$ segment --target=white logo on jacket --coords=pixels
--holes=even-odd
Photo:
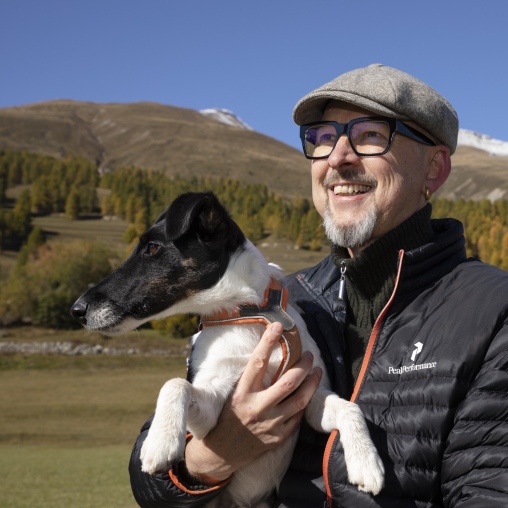
[[[388,374],[395,374],[399,375],[408,372],[435,368],[437,366],[437,362],[427,362],[425,363],[408,365],[404,365],[400,367],[388,367]],[[411,357],[411,361],[415,362],[416,358],[422,351],[423,347],[423,343],[419,342],[414,344],[415,348],[412,353]]]
[[[416,348],[413,352],[410,360],[414,362],[417,355],[421,353],[423,346],[424,345],[420,342],[416,342],[418,343],[415,343]]]

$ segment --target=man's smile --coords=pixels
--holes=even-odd
[[[358,184],[344,184],[338,185],[333,186],[333,193],[336,195],[347,195],[345,196],[362,194],[367,192],[372,189],[370,186]]]

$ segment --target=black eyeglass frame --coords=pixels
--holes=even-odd
[[[303,152],[306,158],[312,160],[325,159],[329,157],[335,148],[337,143],[342,135],[346,133],[350,145],[356,155],[361,157],[368,156],[378,156],[386,154],[389,150],[391,146],[395,132],[398,132],[403,135],[420,143],[430,146],[436,146],[436,143],[416,129],[406,124],[400,120],[388,117],[378,116],[373,117],[363,117],[352,120],[345,124],[332,121],[321,121],[313,122],[300,126],[300,136],[302,144]],[[388,124],[390,131],[388,144],[383,152],[371,154],[364,154],[357,151],[351,140],[350,133],[352,126],[358,123],[367,121],[382,121]],[[317,125],[334,125],[337,134],[337,138],[328,155],[324,156],[310,156],[306,153],[305,144],[306,144],[305,135],[307,129]]]

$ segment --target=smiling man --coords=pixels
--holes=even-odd
[[[310,160],[313,199],[332,245],[331,254],[316,266],[286,277],[285,282],[321,352],[335,393],[360,405],[386,471],[384,490],[372,497],[349,483],[338,433],[318,434],[302,422],[299,438],[290,466],[272,503],[273,508],[361,508],[508,507],[508,273],[466,257],[463,225],[455,219],[431,219],[430,197],[446,181],[451,169],[450,156],[457,146],[458,118],[450,103],[425,83],[397,69],[377,64],[341,75],[302,98],[295,107],[294,118],[300,129],[304,154]],[[320,379],[320,370],[311,370],[312,360],[307,354],[272,386],[265,389],[261,382],[268,356],[280,337],[281,329],[277,324],[266,330],[216,427],[204,440],[190,439],[183,461],[170,473],[151,476],[140,473],[139,452],[149,424],[145,426],[134,449],[130,468],[133,490],[141,507],[203,506],[213,499],[234,472],[286,438],[297,424]]]
[[[458,127],[456,113],[446,100],[414,78],[397,70],[377,65],[344,75],[303,98],[296,107],[294,115],[297,123],[303,123],[300,132],[305,156],[312,160],[312,184],[314,204],[323,218],[327,233],[334,243],[351,249],[350,254],[357,253],[424,207],[430,196],[447,179],[450,169],[450,154],[455,150]],[[425,86],[429,103],[432,99],[437,104],[430,104],[429,109],[439,111],[440,115],[425,116],[422,123],[436,135],[431,139],[430,133],[415,122],[414,117],[420,120],[417,105],[410,95],[418,87]],[[348,92],[348,79],[358,87],[355,92]],[[381,88],[371,82],[380,81],[383,75],[386,79]],[[381,99],[383,104],[374,101]]]

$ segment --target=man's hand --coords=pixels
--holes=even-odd
[[[321,368],[316,368],[311,371],[313,359],[311,352],[304,352],[300,360],[271,386],[265,389],[263,379],[271,353],[278,343],[283,331],[281,323],[274,323],[268,327],[254,351],[235,389],[223,410],[216,426],[203,440],[191,439],[187,445],[185,454],[186,466],[190,474],[209,484],[216,484],[228,478],[239,468],[250,463],[268,450],[279,445],[288,438],[299,424],[304,410],[318,386],[322,375]]]

